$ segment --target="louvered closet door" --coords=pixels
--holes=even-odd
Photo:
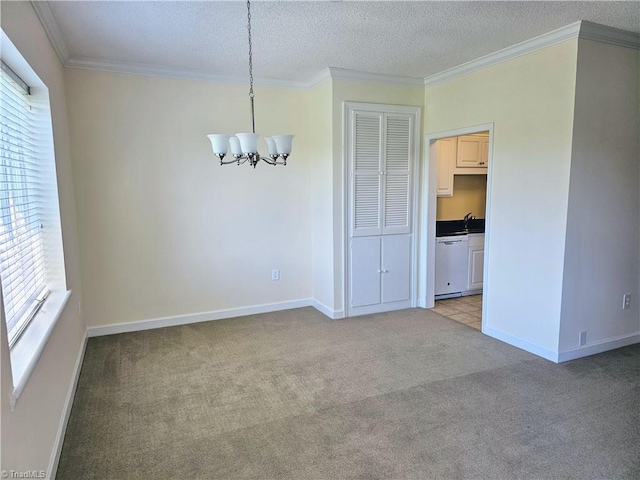
[[[381,212],[382,208],[381,199],[382,143],[382,133],[383,117],[382,113],[354,112],[353,133],[353,165],[351,202],[352,236],[380,235],[382,231]]]
[[[382,234],[397,234],[410,233],[410,181],[412,128],[411,117],[406,115],[385,114],[384,121],[385,135],[383,175],[383,193]]]

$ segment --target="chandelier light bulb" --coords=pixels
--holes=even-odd
[[[231,148],[232,154],[235,156],[240,156],[242,155],[242,151],[239,139],[238,138],[234,136],[230,136],[229,140],[229,144]]]
[[[265,137],[265,141],[269,155],[273,156],[278,154],[275,142],[271,137]]]
[[[292,142],[295,135],[278,135],[272,137],[276,145],[277,153],[281,155],[289,155],[292,150]]]
[[[260,135],[255,133],[237,133],[236,136],[239,139],[242,153],[247,154],[254,154],[258,152],[257,146],[257,142]]]
[[[211,134],[207,136],[211,142],[213,150],[216,155],[222,155],[226,154],[228,150],[229,142],[230,135],[224,134]]]

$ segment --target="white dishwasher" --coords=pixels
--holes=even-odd
[[[468,281],[468,239],[467,235],[460,235],[456,236],[436,237],[435,279],[435,295],[442,295],[458,293],[466,290]]]

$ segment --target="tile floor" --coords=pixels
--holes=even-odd
[[[465,296],[441,300],[436,301],[433,310],[451,319],[467,325],[476,329],[481,330],[482,311],[482,294],[477,295]]]

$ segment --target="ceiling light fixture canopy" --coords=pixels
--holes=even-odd
[[[252,133],[238,133],[234,136],[226,134],[211,134],[207,135],[211,142],[214,154],[220,159],[220,165],[235,163],[239,165],[248,161],[254,169],[261,159],[271,165],[286,165],[287,159],[291,153],[294,135],[277,135],[265,138],[269,157],[262,157],[258,152],[257,143],[260,135],[255,133],[254,100],[252,65],[252,46],[250,0],[247,0],[247,21],[249,53],[249,77],[250,85],[249,94],[251,110]],[[234,159],[226,161],[223,160],[230,148]]]

